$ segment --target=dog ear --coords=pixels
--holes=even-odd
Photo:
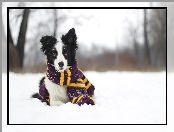
[[[52,47],[57,43],[57,39],[55,37],[51,36],[43,36],[40,41],[42,45],[41,47],[41,51],[45,54],[46,51]]]
[[[62,35],[61,39],[64,44],[76,44],[77,38],[75,31],[75,29],[73,28],[69,30],[67,34],[63,35]]]

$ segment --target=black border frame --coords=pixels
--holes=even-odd
[[[167,47],[166,50],[166,123],[164,124],[9,124],[9,44],[8,46],[9,40],[8,30],[9,26],[9,9],[166,9],[166,48],[167,46],[167,7],[7,7],[7,125],[167,125]]]

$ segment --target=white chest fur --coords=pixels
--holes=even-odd
[[[58,105],[58,106],[64,103],[70,102],[69,101],[69,99],[67,95],[67,86],[62,86],[61,88],[61,86],[56,84],[52,82],[46,77],[45,80],[45,86],[49,93],[50,97],[50,103],[51,107],[53,105]]]

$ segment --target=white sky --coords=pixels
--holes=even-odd
[[[144,15],[140,14],[143,13],[142,10],[138,10],[138,12],[134,10],[119,9],[115,9],[111,10],[112,9],[106,10],[107,9],[104,9],[100,10],[87,10],[89,14],[91,14],[96,18],[84,21],[83,26],[77,26],[76,28],[79,42],[81,42],[90,47],[92,43],[98,44],[109,48],[114,48],[117,43],[117,46],[122,46],[122,44],[129,38],[124,38],[128,31],[127,27],[131,25],[129,25],[129,21],[135,26],[133,27],[137,27],[137,25],[141,23],[142,17]],[[65,23],[64,25],[63,25],[67,32],[68,28],[68,27]]]
[[[91,10],[93,9],[89,9],[85,12],[84,16],[88,16],[91,14],[96,19],[91,19],[87,20],[83,19],[82,18],[83,24],[82,26],[74,25],[74,21],[72,19],[68,19],[65,23],[61,24],[61,26],[59,29],[61,32],[66,33],[70,28],[75,27],[78,38],[78,44],[82,43],[86,45],[86,49],[91,47],[93,43],[101,45],[110,48],[114,48],[117,43],[117,47],[121,47],[124,44],[126,44],[128,38],[125,38],[125,34],[128,32],[126,27],[130,26],[129,23],[131,22],[135,27],[139,24],[140,24],[143,17],[142,12],[141,10],[137,11],[133,10],[117,9],[97,9]],[[98,3],[94,2],[82,3],[78,2],[72,3],[60,2],[56,2],[55,6],[63,6],[67,7],[68,6],[72,7],[74,6],[78,7],[79,6],[87,6],[92,7],[90,6],[98,7],[96,6],[105,7],[109,6],[116,7],[129,7],[148,6],[151,4],[148,2],[106,2],[108,3],[102,2]],[[35,3],[31,2],[33,3],[27,3],[28,6],[51,6],[54,4],[47,2],[39,2]],[[6,24],[7,20],[6,13],[6,8],[4,7],[2,8],[3,14],[3,20],[5,28],[5,33],[6,31]],[[14,30],[12,34],[16,39],[19,31],[19,26],[18,29],[14,26],[13,28]],[[71,12],[71,15],[75,15],[81,14],[85,10],[81,10],[77,9],[79,10],[73,10],[73,14]],[[7,2],[9,3],[5,3],[5,6],[17,6],[17,3],[13,3]],[[27,34],[28,36],[32,35],[32,31],[27,30],[29,31]],[[32,27],[33,23],[30,22],[28,27]],[[18,41],[16,40],[14,39],[14,41]],[[44,19],[44,17],[41,18]]]

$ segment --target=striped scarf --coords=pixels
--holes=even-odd
[[[83,88],[85,87],[86,89],[90,88],[91,84],[92,85],[79,68],[77,68],[77,61],[73,66],[68,69],[63,71],[64,72],[58,72],[52,64],[48,63],[47,64],[47,70],[46,75],[51,82],[52,80],[52,82],[61,86],[67,85],[68,86],[75,87],[79,87]]]
[[[72,66],[68,69],[63,71],[64,72],[58,72],[53,65],[47,62],[47,67],[46,78],[47,76],[49,80],[56,84],[61,85],[59,86],[67,85],[67,94],[70,100],[73,104],[76,104],[81,105],[85,103],[93,105],[95,104],[93,99],[92,98],[92,97],[94,94],[95,87],[92,85],[82,72],[77,66],[77,62]],[[46,102],[49,106],[49,94],[46,88],[45,87],[45,83],[43,83],[40,87],[40,88],[39,92],[42,97],[42,102]]]

